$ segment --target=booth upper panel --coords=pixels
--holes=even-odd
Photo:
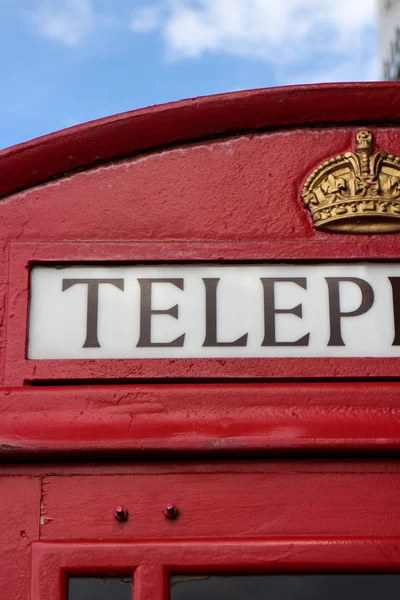
[[[209,139],[282,128],[320,126],[357,123],[384,125],[398,123],[400,117],[399,84],[392,82],[379,83],[337,84],[288,87],[256,90],[191,99],[121,114],[71,128],[18,145],[0,152],[0,197],[63,175],[77,169],[86,169],[98,164],[157,149]]]
[[[312,170],[327,159],[354,149],[356,132],[361,128],[370,128],[374,137],[374,152],[383,149],[400,155],[400,141],[396,126],[400,118],[399,86],[395,83],[308,86],[260,90],[189,100],[132,112],[75,127],[0,152],[0,194],[5,200],[0,211],[1,230],[7,241],[144,240],[193,240],[253,241],[314,239],[316,235],[311,219],[301,200],[302,187]]]
[[[2,384],[10,386],[41,382],[193,378],[336,378],[399,377],[400,286],[396,271],[376,267],[378,280],[362,266],[368,261],[400,263],[400,85],[396,83],[306,86],[251,91],[192,100],[141,110],[72,128],[4,151],[0,155],[0,304],[4,316],[0,324],[0,363],[3,367]],[[297,277],[294,297],[269,301],[271,272],[257,274],[257,302],[241,305],[234,310],[241,315],[249,313],[250,325],[232,317],[240,329],[224,331],[217,317],[217,285],[224,272],[201,271],[196,281],[200,310],[184,322],[184,297],[192,307],[188,278],[194,273],[178,271],[145,276],[174,285],[177,300],[151,305],[151,292],[144,292],[133,305],[129,281],[139,295],[140,273],[127,271],[124,279],[106,289],[101,278],[101,294],[89,302],[89,285],[64,267],[119,268],[123,265],[173,268],[182,263],[198,269],[200,263],[220,264],[224,261],[244,265],[249,275],[251,264],[303,264]],[[78,298],[83,340],[75,336],[79,351],[66,352],[66,337],[53,325],[59,323],[71,334],[65,310],[74,308],[69,298]],[[331,337],[335,325],[355,324],[366,315],[372,332],[367,344],[361,335],[356,351],[344,350],[345,341],[353,339],[351,332]],[[128,305],[128,318],[115,325],[114,337],[105,344],[104,315],[120,316],[119,302]],[[321,271],[322,293],[311,289],[318,263],[336,263],[338,271]],[[142,333],[154,324],[173,324],[184,328],[157,339],[156,332]],[[348,306],[337,300],[340,277],[354,286]],[[35,288],[37,266],[54,268],[52,279]],[[274,331],[275,312],[278,320],[304,326],[304,330]],[[184,335],[187,346],[192,325],[197,336],[197,348],[181,352]],[[56,338],[57,353],[41,345],[51,340],[41,321]],[[232,309],[239,297],[237,291],[227,295],[226,307]],[[117,294],[109,312],[101,303],[112,293]],[[278,281],[296,276],[279,270],[273,276]],[[117,327],[128,336],[127,348],[116,347],[122,338]],[[321,335],[323,351],[310,347]],[[320,328],[313,305],[317,308],[326,329]],[[88,343],[83,336],[90,324],[93,330]],[[138,322],[143,329],[125,332]],[[91,286],[98,274],[90,270]],[[121,271],[106,271],[111,279]],[[350,272],[342,262],[353,261]],[[222,304],[218,309],[221,318],[225,315]],[[176,341],[178,352],[168,348]],[[233,287],[243,286],[244,276]],[[50,314],[62,316],[50,322]],[[375,312],[387,320],[374,319]],[[363,327],[364,338],[371,330]],[[256,342],[257,351],[248,350]],[[384,286],[377,283],[384,276]]]
[[[48,180],[53,179],[77,169],[83,169],[125,157],[162,148],[210,139],[266,130],[296,127],[321,126],[357,123],[383,125],[398,123],[400,117],[399,84],[395,82],[374,83],[330,84],[260,89],[191,99],[129,112],[94,121],[58,132],[3,150],[0,154],[0,197]]]

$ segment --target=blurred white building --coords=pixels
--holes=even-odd
[[[400,0],[378,0],[379,22],[379,48],[382,76],[384,80],[400,80]]]

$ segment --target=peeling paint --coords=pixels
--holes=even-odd
[[[0,452],[3,451],[10,451],[17,450],[21,448],[21,446],[8,444],[0,444]]]

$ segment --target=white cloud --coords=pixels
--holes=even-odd
[[[372,61],[376,51],[373,31],[375,24],[375,0],[158,0],[146,8],[149,14],[157,14],[157,19],[148,19],[142,30],[147,32],[159,30],[164,38],[168,55],[172,58],[196,58],[208,53],[222,53],[242,57],[250,57],[266,61],[278,72],[287,72],[280,77],[284,79],[294,66],[303,65],[310,78],[313,72],[317,80],[324,80],[322,65],[329,65],[325,80],[336,78],[349,79],[375,78]],[[141,17],[139,12],[133,14],[133,22]]]
[[[49,39],[70,47],[78,46],[87,35],[92,32],[95,26],[96,19],[91,0],[60,0],[56,1],[48,0],[42,0],[38,7],[33,11],[29,13],[28,17],[37,30],[39,34]]]
[[[158,32],[164,41],[167,59],[194,59],[218,53],[264,61],[275,74],[275,83],[284,83],[374,79],[378,78],[378,68],[376,60],[377,48],[374,31],[376,18],[374,0],[144,0],[140,2],[128,0],[69,0],[35,0],[37,7],[28,16],[40,35],[69,47],[76,47],[92,34],[105,27],[120,27],[122,23],[137,35]],[[130,21],[121,15],[132,6],[136,6]],[[113,17],[102,17],[98,12],[101,6]]]

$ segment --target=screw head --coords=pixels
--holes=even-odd
[[[128,517],[128,512],[124,507],[120,506],[118,506],[115,511],[114,515],[116,520],[120,522],[124,522],[127,521]]]
[[[167,505],[164,510],[164,514],[167,519],[171,519],[172,520],[177,518],[179,514],[179,510],[178,509],[175,505],[171,504],[167,504]]]

